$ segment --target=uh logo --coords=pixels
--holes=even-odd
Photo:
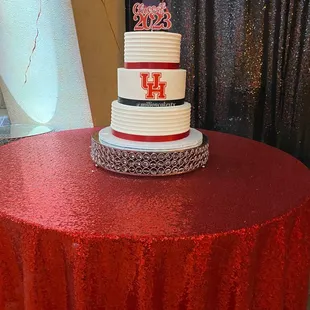
[[[142,88],[146,90],[146,94],[145,98],[148,99],[166,99],[166,92],[167,82],[165,82],[161,81],[162,73],[158,72],[153,72],[152,75],[152,79],[150,79],[150,73],[146,72],[148,73],[140,73],[141,80],[141,84]]]

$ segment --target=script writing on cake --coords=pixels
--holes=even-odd
[[[142,3],[135,3],[133,6],[133,15],[134,13],[133,20],[138,23],[134,26],[134,31],[153,30],[169,30],[172,26],[171,18],[171,14],[168,9],[166,3],[161,3],[157,6],[147,6]]]

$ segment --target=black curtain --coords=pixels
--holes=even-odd
[[[258,140],[279,148],[295,156],[310,167],[310,9],[309,0],[166,0],[173,17],[173,27],[170,31],[181,33],[183,37],[181,63],[183,68],[187,69],[187,101],[193,105],[192,120],[192,127],[202,128],[230,133]],[[143,1],[127,0],[127,32],[133,29],[131,10],[133,3]]]

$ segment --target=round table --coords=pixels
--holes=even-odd
[[[310,174],[308,169],[294,158],[276,149],[247,139],[215,132],[207,132],[212,150],[207,168],[186,175],[162,178],[138,178],[114,174],[95,167],[90,158],[90,141],[94,128],[48,134],[18,141],[0,148],[1,209],[0,218],[0,309],[55,309],[59,310],[76,309],[171,309],[216,310],[237,309],[300,310],[306,308],[310,257]]]

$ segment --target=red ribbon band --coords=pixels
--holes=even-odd
[[[178,63],[170,63],[152,62],[125,62],[124,67],[127,69],[178,69],[180,68],[180,64]]]
[[[190,131],[188,131],[184,133],[172,135],[164,136],[146,136],[136,135],[123,133],[112,129],[112,134],[117,137],[122,139],[140,142],[169,142],[179,140],[185,138],[189,136]]]

